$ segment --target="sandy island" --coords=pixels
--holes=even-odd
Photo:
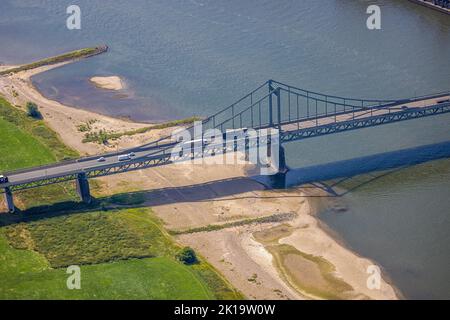
[[[95,77],[90,78],[90,82],[91,82],[96,86],[100,88],[110,90],[114,90],[116,91],[124,89],[123,82],[120,77],[116,76],[102,77],[97,76]]]
[[[251,223],[208,232],[185,233],[177,236],[177,241],[194,248],[215,267],[239,290],[252,299],[314,299],[331,298],[354,299],[397,299],[393,286],[382,280],[380,290],[368,290],[366,283],[368,278],[367,267],[374,262],[357,255],[340,244],[321,228],[313,207],[313,200],[318,196],[328,196],[321,190],[312,186],[279,191],[268,189],[246,176],[251,164],[241,166],[175,164],[99,178],[100,187],[95,196],[135,191],[145,194],[146,203],[164,222],[167,230],[180,230],[239,221],[283,213],[292,213],[291,218],[284,221],[265,223]],[[0,77],[0,93],[15,105],[22,106],[28,101],[36,102],[49,126],[60,135],[63,142],[83,154],[94,154],[103,152],[112,147],[91,143],[82,143],[83,134],[76,127],[95,118],[95,127],[107,130],[118,130],[133,129],[148,125],[126,121],[66,106],[43,97],[33,86],[30,80],[31,76],[62,65],[47,66],[7,76]],[[135,146],[152,140],[165,133],[167,132],[154,131],[118,140],[120,147]]]

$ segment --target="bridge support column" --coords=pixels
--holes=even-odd
[[[9,187],[6,187],[5,190],[4,196],[6,205],[7,205],[8,212],[13,213],[15,212],[15,208],[14,204],[13,197],[12,193]]]
[[[278,166],[279,170],[276,174],[272,176],[272,184],[274,188],[278,188],[281,189],[286,188],[287,184],[286,183],[286,177],[289,170],[286,163],[285,151],[282,145],[280,143],[279,150],[279,162]]]
[[[91,203],[92,199],[90,194],[90,190],[89,183],[87,177],[85,173],[79,173],[76,181],[77,191],[80,197],[83,202],[88,204]]]

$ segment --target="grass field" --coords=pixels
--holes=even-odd
[[[77,157],[78,153],[64,145],[60,140],[57,134],[47,127],[43,120],[37,120],[27,116],[26,113],[14,107],[8,102],[4,98],[0,97],[0,135],[1,139],[0,148],[0,173],[7,171],[52,163],[58,161]],[[21,209],[53,203],[59,201],[73,201],[77,199],[75,189],[73,183],[65,183],[16,193],[15,198],[16,205]]]
[[[215,295],[191,269],[167,257],[163,257],[127,260],[93,265],[81,265],[81,290],[68,290],[66,284],[67,278],[66,269],[62,268],[53,269],[42,254],[32,251],[12,248],[7,242],[3,227],[0,231],[0,299],[214,299]]]
[[[21,193],[15,193],[15,201],[24,209],[60,201],[69,201],[59,206],[44,206],[38,215],[30,211],[14,216],[6,214],[0,216],[0,293],[0,299],[239,299],[243,296],[234,290],[207,262],[201,260],[198,264],[188,266],[176,260],[175,255],[181,249],[164,229],[161,223],[148,208],[133,209],[120,207],[124,205],[131,206],[142,201],[138,197],[119,195],[111,197],[107,205],[115,209],[99,206],[94,212],[76,212],[76,197],[73,182],[34,189]],[[55,133],[48,129],[41,120],[33,120],[0,98],[0,136],[2,140],[0,152],[6,155],[0,162],[0,172],[33,165],[38,165],[76,156],[78,154],[62,144]],[[81,290],[68,290],[66,284],[66,265],[81,265]]]
[[[9,170],[22,167],[28,167],[37,164],[43,164],[55,161],[53,154],[49,150],[44,147],[44,145],[12,124],[0,118],[0,131],[2,135],[0,146],[0,167],[3,170]],[[10,152],[12,148],[15,152]]]
[[[240,297],[203,261],[194,266],[187,266],[175,260],[174,256],[179,248],[164,231],[149,209],[125,209],[106,212],[82,213],[69,216],[44,219],[28,223],[15,224],[0,229],[0,299],[21,299],[25,298],[48,299],[199,299],[232,298]],[[64,267],[73,264],[81,266],[81,290],[68,290],[66,286],[67,275]]]
[[[25,146],[31,146],[30,142],[36,143],[36,147],[32,148],[29,153],[22,153],[18,155],[16,160],[0,165],[0,170],[5,170],[4,165],[12,166],[17,165],[14,169],[23,167],[20,161],[33,166],[77,157],[78,153],[64,145],[60,140],[57,134],[46,126],[43,120],[37,120],[27,116],[25,112],[11,106],[4,98],[0,97],[0,120],[3,125],[1,129],[2,147],[4,152],[9,152],[9,155],[15,154],[16,150],[19,146],[22,138],[24,142],[29,143]],[[21,139],[7,136],[8,133],[18,133]],[[12,139],[5,142],[12,142],[12,144],[3,143],[4,139]],[[39,153],[44,153],[43,157]],[[44,148],[40,148],[43,144]],[[7,130],[5,133],[3,130]]]

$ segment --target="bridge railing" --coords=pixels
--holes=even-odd
[[[303,89],[293,86],[274,80],[270,80],[272,84],[294,94],[297,94],[305,98],[308,98],[312,100],[316,99],[324,101],[328,101],[330,103],[338,103],[344,105],[349,108],[353,107],[356,108],[367,107],[376,105],[392,103],[398,100],[365,99],[361,99],[331,95],[325,94]]]
[[[209,129],[217,127],[217,125],[239,113],[249,105],[253,104],[253,102],[259,100],[261,96],[265,95],[268,91],[268,80],[262,84],[227,107],[222,109],[202,120],[202,124],[203,128]],[[166,136],[156,140],[144,145],[138,148],[146,148],[150,146],[158,146],[167,144],[168,141],[170,141],[171,136]],[[186,130],[193,130],[193,125],[186,128]]]
[[[300,122],[309,121],[314,121],[316,126],[318,126],[321,118],[328,118],[333,122],[337,122],[340,115],[349,115],[349,118],[354,118],[361,115],[372,116],[380,109],[385,109],[388,113],[400,111],[401,105],[421,100],[449,95],[449,92],[442,92],[437,94],[425,95],[407,99],[393,100],[358,99],[327,95],[302,89],[269,79],[268,84],[270,91],[258,100],[252,103],[247,107],[238,112],[222,113],[229,117],[218,123],[215,117],[211,127],[218,129],[222,132],[230,129],[247,128],[252,128],[256,129],[274,126],[279,126],[291,123],[297,123],[300,128]]]
[[[280,105],[279,120],[281,124],[285,124],[304,121],[313,120],[317,121],[318,119],[326,117],[336,117],[342,114],[354,114],[363,110],[373,110],[398,103],[390,100],[362,100],[334,97],[308,92],[303,92],[293,91],[292,88],[279,87],[280,97]]]
[[[163,152],[164,150],[174,145],[169,134],[143,145],[136,147],[118,150],[111,152],[73,159],[65,160],[58,162],[35,167],[30,167],[12,171],[5,172],[1,173],[7,176],[15,174],[24,173],[41,169],[43,170],[62,165],[67,165],[87,161],[94,160],[102,156],[111,156],[133,152],[140,151],[144,149],[148,149],[150,154],[157,152]],[[266,93],[268,81],[267,81],[262,84],[227,107],[208,117],[202,121],[203,125],[207,128],[215,122],[219,123],[223,119],[228,117],[228,114],[232,114],[234,112],[239,112],[249,104],[258,99],[262,95]],[[189,126],[186,130],[191,130],[194,126]]]
[[[271,118],[270,109],[274,110],[273,95],[275,91],[274,89],[245,108],[232,114],[227,118],[222,120],[218,123],[215,121],[210,129],[217,129],[224,133],[229,130],[244,128],[254,128],[256,129],[272,125],[273,123],[273,114]]]
[[[422,101],[428,99],[438,99],[439,97],[448,96],[450,92],[444,92],[407,99],[397,100],[360,100],[371,103],[366,106],[361,101],[361,107],[349,107],[349,105],[343,102],[335,101],[330,102],[330,99],[319,97],[310,98],[311,96],[289,90],[280,86],[281,103],[280,108],[281,125],[296,123],[299,130],[303,123],[307,123],[308,128],[325,124],[320,119],[327,118],[326,124],[331,124],[343,120],[339,116],[344,115],[347,120],[353,120],[357,117],[371,117],[375,115],[397,112],[414,109],[410,104],[416,101]]]

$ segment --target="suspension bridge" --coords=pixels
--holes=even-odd
[[[441,93],[399,100],[380,100],[358,99],[328,95],[302,89],[273,80],[269,80],[234,103],[202,121],[203,133],[210,129],[215,129],[223,133],[249,129],[260,130],[277,130],[278,141],[273,141],[279,148],[279,171],[282,175],[286,169],[285,156],[283,144],[319,136],[360,129],[414,119],[444,114],[450,112],[450,92]],[[170,135],[132,149],[57,163],[44,166],[3,173],[8,178],[8,182],[0,184],[0,193],[3,193],[9,212],[15,212],[13,192],[69,181],[75,181],[81,201],[90,202],[89,178],[99,177],[173,163],[173,149],[179,141],[173,141]],[[204,142],[203,136],[200,136],[200,146],[185,149],[178,156],[187,159],[212,156],[218,153],[237,152],[236,143],[225,143],[213,147]],[[135,155],[123,161],[117,156],[131,153]],[[245,148],[254,148],[245,136]],[[256,139],[256,148],[264,141]],[[98,162],[99,157],[103,157],[105,161]],[[193,131],[193,126],[187,129]]]

